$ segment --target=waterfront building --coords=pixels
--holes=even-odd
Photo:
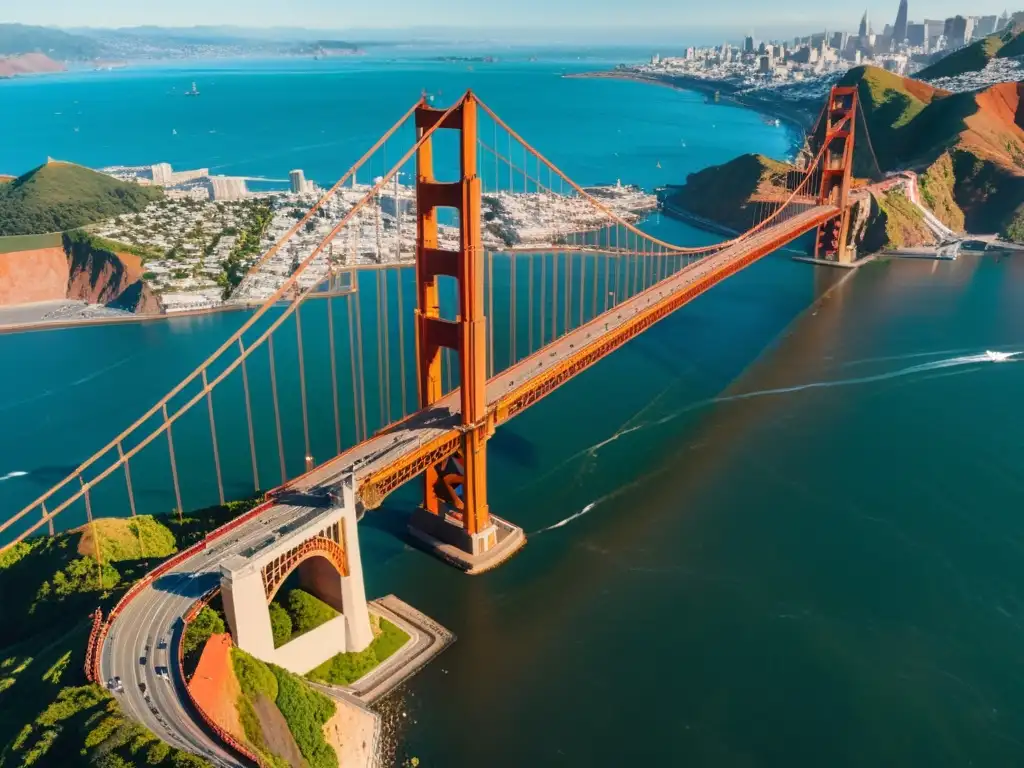
[[[207,178],[207,187],[211,200],[218,201],[230,201],[243,199],[248,196],[248,192],[244,178],[221,176],[212,176]]]
[[[171,179],[173,174],[172,167],[169,163],[156,163],[151,168],[151,177],[154,184],[163,185],[171,184]]]
[[[301,169],[297,169],[290,171],[289,175],[291,192],[294,194],[302,194],[309,191],[307,182],[304,177],[304,171]]]
[[[900,0],[897,16],[893,27],[892,38],[898,45],[908,39],[908,0]]]

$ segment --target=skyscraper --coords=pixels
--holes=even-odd
[[[868,12],[866,9],[860,23],[858,35],[863,41],[870,33],[870,25]]]
[[[897,16],[893,28],[892,39],[898,44],[902,43],[907,37],[908,15],[908,0],[900,0]]]

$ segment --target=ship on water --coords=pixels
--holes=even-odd
[[[201,94],[197,88],[195,81],[192,84],[191,90],[185,93],[186,96],[197,96]]]

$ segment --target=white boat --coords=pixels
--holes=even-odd
[[[996,351],[987,350],[985,353],[991,362],[1003,362],[1009,360],[1014,357],[1017,353],[998,352]]]

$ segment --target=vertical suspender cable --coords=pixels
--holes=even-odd
[[[246,358],[246,351],[241,336],[238,340],[241,360],[243,388],[245,403],[251,463],[253,475],[254,490],[258,492],[260,487],[258,468],[257,455],[255,446],[254,433],[249,383]]]
[[[541,268],[540,291],[538,310],[539,320],[539,342],[538,349],[545,345],[545,299],[547,276],[547,253],[541,253]]]
[[[281,480],[281,484],[285,483],[287,479],[284,454],[283,437],[281,423],[276,376],[275,357],[274,352],[273,335],[268,336],[268,345],[270,364],[270,369],[271,386],[274,409],[279,458]]]
[[[402,415],[403,419],[408,414],[405,352],[404,317],[403,299],[402,268],[398,267],[396,270],[397,294],[397,306],[398,316],[397,321],[399,336],[399,349],[401,388]]]
[[[177,508],[179,523],[183,520],[183,510],[180,489],[176,464],[176,460],[172,432],[172,426],[169,419],[166,403],[162,404],[162,411],[168,439],[170,464]],[[87,507],[88,505],[88,496],[87,498]]]
[[[303,422],[304,445],[305,451],[304,459],[305,471],[312,470],[312,457],[308,419],[308,414],[305,371],[304,366],[304,354],[301,321],[301,303],[296,307],[295,316],[295,321],[299,370],[301,407]]]
[[[357,288],[355,295],[355,312],[358,368],[359,372],[358,376],[360,400],[360,411],[363,429],[363,440],[367,439],[369,435],[368,424],[366,412],[366,389],[362,326],[361,319],[361,309],[360,292]]]
[[[516,262],[515,253],[509,254],[510,277],[510,309],[509,313],[510,321],[510,367],[516,363],[517,357],[516,320],[517,296],[516,271]]]
[[[489,368],[489,377],[493,377],[495,372],[494,326],[495,322],[494,311],[494,296],[495,292],[493,263],[494,259],[494,253],[486,250],[487,266],[488,307],[487,314],[487,321],[489,336],[489,352],[488,356]]]
[[[380,270],[375,270],[376,296],[377,312],[376,319],[377,341],[377,362],[378,384],[379,416],[382,425],[388,423],[385,419],[385,397],[383,335],[383,319],[381,277]]]
[[[125,457],[121,441],[119,440],[117,444],[119,459],[123,462],[127,491],[129,499],[131,516],[135,517],[137,513],[134,497],[129,462]]]
[[[528,256],[528,282],[529,286],[528,295],[528,332],[527,355],[532,354],[534,350],[533,343],[533,300],[534,266],[534,255]],[[538,174],[538,184],[539,182],[539,172]]]
[[[357,369],[353,306],[357,291],[349,295],[346,302],[347,306],[348,325],[349,333],[350,365],[352,384],[353,410],[353,418],[355,430],[355,443],[361,442],[365,433],[361,426],[359,404],[359,384],[357,374]],[[356,274],[353,270],[350,274],[354,282]]]
[[[336,455],[340,455],[342,449],[340,423],[339,398],[335,346],[335,340],[333,316],[333,296],[327,299],[328,339],[329,343],[333,409],[336,443]]]
[[[209,388],[207,372],[204,367],[201,372],[201,381],[206,394],[213,452],[214,463],[218,492],[219,503],[223,506],[225,502],[218,442],[216,430],[212,396],[212,392]]]

